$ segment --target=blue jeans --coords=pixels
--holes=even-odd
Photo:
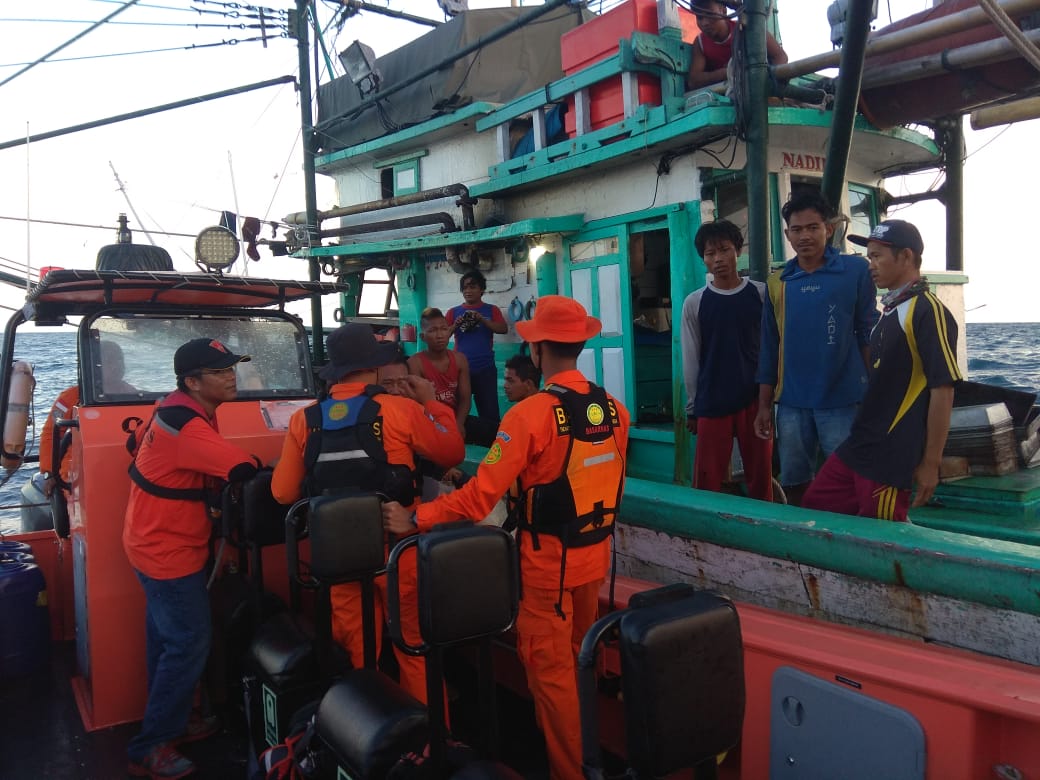
[[[483,424],[496,430],[500,421],[498,377],[497,366],[493,364],[487,367],[471,373],[471,387],[477,414]]]
[[[174,740],[184,734],[191,711],[195,687],[204,670],[209,651],[211,638],[211,614],[205,574],[204,570],[191,575],[167,580],[154,579],[136,571],[146,595],[146,644],[148,696],[141,732],[129,742],[127,750],[130,759],[139,762],[157,745]]]
[[[780,483],[784,488],[809,483],[813,478],[818,460],[818,450],[822,448],[824,460],[847,438],[858,410],[858,403],[848,406],[826,409],[807,409],[778,405],[776,412],[776,445],[780,460]]]

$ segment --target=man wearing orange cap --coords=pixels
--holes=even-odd
[[[474,477],[459,490],[422,505],[414,513],[396,503],[384,504],[384,526],[395,534],[430,530],[434,525],[458,518],[483,518],[517,480],[521,495],[511,517],[517,522],[521,562],[522,594],[516,626],[519,656],[525,667],[539,723],[545,736],[552,780],[582,779],[579,711],[574,664],[582,639],[597,616],[598,593],[608,571],[611,534],[620,503],[629,425],[629,412],[606,391],[588,381],[576,366],[586,341],[600,332],[601,324],[576,301],[553,294],[540,298],[534,319],[516,324],[518,333],[530,344],[531,358],[547,379],[545,390],[515,404],[503,418],[493,443]]]

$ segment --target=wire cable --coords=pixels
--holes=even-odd
[[[35,61],[27,65],[22,69],[0,82],[1,87],[18,77],[42,62],[46,61],[53,55],[77,41],[104,24],[117,15],[137,4],[138,0],[128,0],[119,8],[114,11],[106,17],[59,46]]]

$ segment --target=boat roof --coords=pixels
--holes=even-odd
[[[102,308],[123,305],[152,305],[197,308],[262,308],[305,299],[315,294],[322,295],[348,291],[348,286],[341,283],[268,279],[200,273],[94,270],[58,270],[49,272],[27,295],[27,303],[51,312],[58,311],[67,314],[88,314]]]

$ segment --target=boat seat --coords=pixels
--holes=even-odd
[[[429,727],[426,708],[381,672],[369,669],[360,669],[352,672],[331,687],[323,698],[317,712],[316,733],[341,761],[352,768],[351,776],[362,778],[384,778],[405,752],[422,752],[429,738]]]
[[[280,685],[289,685],[313,679],[319,672],[315,650],[313,629],[305,624],[299,617],[283,611],[260,626],[249,648],[249,662],[270,680]]]
[[[598,645],[617,628],[626,736],[627,759],[631,773],[639,777],[664,777],[682,769],[695,768],[698,777],[716,777],[716,756],[734,747],[741,737],[745,698],[742,643],[738,616],[732,603],[722,595],[683,584],[634,595],[627,609],[603,617],[592,626],[584,639],[578,661],[579,691],[582,720],[583,765],[594,774],[602,769],[599,744],[595,667]]]
[[[513,780],[518,776],[508,768],[489,761],[471,762],[455,768],[447,758],[447,736],[441,652],[451,645],[477,640],[485,641],[511,628],[518,612],[519,574],[515,540],[500,528],[475,526],[468,521],[436,528],[432,532],[408,537],[395,546],[387,562],[388,630],[395,643],[409,653],[426,656],[427,708],[423,708],[424,739],[418,748],[408,746],[418,733],[406,702],[415,700],[388,680],[367,669],[351,673],[328,692],[318,712],[317,730],[347,775],[362,778],[383,777],[388,769],[385,761],[429,746],[430,776],[449,777],[454,769],[468,773],[459,777]],[[402,635],[400,620],[399,561],[413,548],[416,555],[420,645],[410,645]],[[493,728],[494,713],[482,713],[485,727]],[[491,683],[490,669],[481,669],[481,678]],[[483,698],[493,709],[493,690]]]
[[[374,669],[376,664],[373,597],[375,576],[385,569],[385,549],[380,499],[374,496],[325,496],[302,500],[281,512],[294,610],[278,615],[263,625],[249,649],[248,661],[264,697],[261,708],[260,694],[252,695],[250,706],[257,710],[254,720],[264,725],[263,736],[270,746],[285,738],[291,716],[299,707],[322,696],[332,678],[349,670],[346,655],[332,640],[330,590],[336,584],[361,581],[365,643],[365,666]],[[301,586],[317,591],[313,631],[309,630],[299,615],[299,590]],[[311,558],[309,566],[301,568],[299,548],[304,508],[306,512],[306,532],[311,542]]]

